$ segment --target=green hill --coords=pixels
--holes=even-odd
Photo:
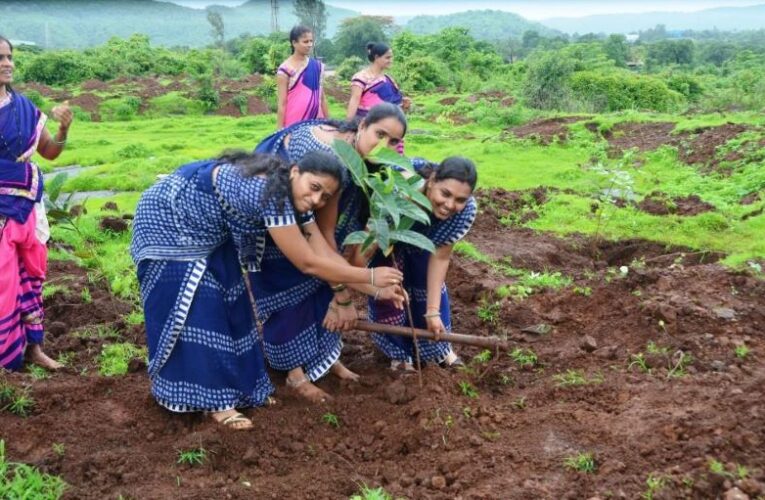
[[[206,10],[188,8],[171,3],[143,0],[2,0],[0,4],[0,33],[8,38],[31,41],[43,47],[58,48],[82,48],[99,45],[114,36],[127,37],[135,33],[148,34],[154,45],[199,47],[212,43]],[[209,8],[220,12],[224,21],[226,38],[230,39],[244,33],[255,34],[268,34],[271,30],[270,2],[266,0],[252,0],[240,6],[236,7],[213,6]],[[342,19],[358,15],[356,11],[328,6],[327,35],[333,35]],[[296,23],[291,0],[280,0],[279,23],[280,30],[286,30]]]
[[[503,11],[489,10],[471,10],[469,11],[440,16],[417,16],[411,19],[404,27],[415,34],[432,34],[448,27],[461,27],[468,28],[472,36],[478,39],[487,41],[521,37],[525,31],[533,30],[544,36],[556,36],[556,31],[538,23],[529,21],[519,15]]]

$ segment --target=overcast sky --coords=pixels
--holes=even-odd
[[[688,12],[723,6],[742,6],[762,4],[765,0],[674,0],[670,1],[648,0],[639,1],[629,0],[624,1],[602,0],[510,0],[506,1],[462,0],[380,0],[376,1],[356,0],[325,0],[325,3],[358,11],[364,14],[374,15],[411,16],[424,14],[437,15],[471,10],[493,9],[516,13],[528,19],[537,20],[555,17],[581,17],[595,14],[648,12],[659,11]],[[234,6],[246,3],[242,0],[220,0],[216,1],[194,0],[169,0],[177,4],[199,8],[214,4]]]

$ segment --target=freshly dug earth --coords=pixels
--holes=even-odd
[[[685,134],[672,135],[675,125],[671,122],[660,122],[638,123],[629,122],[616,124],[611,130],[606,131],[603,135],[608,141],[610,146],[610,153],[615,156],[620,154],[632,148],[636,148],[641,152],[654,150],[663,145],[677,146],[681,144]],[[587,127],[593,130],[597,127]]]
[[[714,263],[716,256],[640,241],[594,243],[582,237],[564,239],[498,223],[499,210],[481,214],[468,239],[483,252],[497,258],[510,257],[513,266],[572,275],[577,288],[540,292],[520,302],[493,297],[495,286],[513,281],[486,265],[455,256],[449,275],[456,333],[507,335],[513,346],[535,350],[540,364],[522,368],[503,352],[487,364],[471,363],[473,373],[426,367],[420,389],[416,377],[392,374],[363,333],[347,334],[343,361],[363,376],[361,384],[343,384],[329,376],[319,384],[336,398],[325,406],[309,406],[284,389],[282,374],[274,374],[279,405],[245,412],[255,419],[256,430],[241,433],[227,430],[201,415],[173,415],[157,406],[151,398],[145,368],[136,362],[126,377],[99,377],[95,361],[103,344],[114,340],[73,335],[89,325],[108,324],[121,333],[123,340],[144,344],[142,328],[129,326],[121,318],[130,308],[87,279],[84,271],[69,264],[53,263],[50,280],[70,288],[48,300],[49,353],[74,352],[71,371],[35,381],[27,373],[6,376],[13,385],[29,385],[38,407],[27,419],[0,411],[0,423],[10,460],[28,462],[69,482],[68,498],[172,498],[344,498],[358,490],[360,483],[383,486],[396,497],[424,499],[638,498],[646,491],[648,474],[664,478],[662,489],[653,498],[717,498],[736,485],[754,497],[764,494],[765,467],[765,282],[731,272]],[[593,452],[598,467],[592,475],[566,469],[564,459],[579,452]],[[200,466],[177,465],[177,450],[206,449],[208,460]],[[589,385],[562,387],[554,375],[580,369]],[[499,303],[493,324],[479,320],[477,310],[486,301]],[[682,377],[668,376],[681,352],[693,356]],[[645,353],[650,374],[630,365],[632,354]],[[709,460],[720,460],[730,477],[710,472]],[[522,327],[549,325],[547,334],[521,333]],[[735,465],[747,466],[750,478],[742,482],[735,477]],[[461,392],[458,382],[470,382],[477,391],[474,398]],[[479,350],[457,346],[458,352],[468,363]],[[668,350],[666,354],[647,354],[650,341]],[[322,421],[328,412],[340,419],[337,429]],[[84,305],[80,297],[88,285],[94,302]],[[733,353],[740,344],[751,350],[742,360]],[[629,265],[629,273],[612,273],[614,266]],[[63,442],[66,452],[58,456],[51,447]]]
[[[706,212],[715,210],[714,205],[703,201],[698,195],[691,195],[683,197],[678,197],[670,199],[662,193],[658,192],[653,192],[636,205],[642,211],[656,215],[663,215],[674,214],[684,216],[691,216]]]
[[[560,117],[533,121],[529,123],[512,129],[513,134],[520,138],[533,137],[542,144],[546,145],[552,143],[556,138],[560,141],[565,141],[568,136],[568,126],[566,125],[591,118],[587,116],[569,116],[567,117]]]

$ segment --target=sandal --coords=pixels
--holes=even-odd
[[[465,365],[464,361],[452,351],[448,351],[450,352],[437,364],[443,368],[449,368],[454,369],[466,366]]]
[[[241,413],[236,413],[225,418],[220,420],[216,419],[214,416],[212,418],[217,422],[227,428],[240,431],[243,430],[251,430],[254,426],[253,421]],[[243,426],[237,426],[237,424],[246,423],[250,424]]]
[[[407,373],[416,371],[411,361],[397,360],[391,360],[390,369],[395,372],[402,372]]]

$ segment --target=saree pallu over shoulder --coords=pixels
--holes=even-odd
[[[362,93],[356,115],[360,117],[366,116],[371,108],[378,104],[386,102],[398,105],[402,105],[403,97],[397,84],[391,77],[385,74],[371,80],[365,80],[360,73],[353,77],[351,84],[358,86],[362,89]]]
[[[24,223],[32,210],[34,203],[41,202],[43,190],[43,179],[38,166],[28,160],[33,155],[37,148],[46,117],[31,101],[22,95],[13,92],[8,103],[0,108],[0,134],[4,140],[0,147],[0,216],[8,217],[20,223]]]
[[[295,71],[283,65],[278,68],[277,73],[282,73],[288,76],[289,80],[286,109],[283,123],[287,126],[297,122],[324,117],[321,107],[322,95],[321,81],[323,69],[322,63],[315,59],[310,58],[302,70]]]

